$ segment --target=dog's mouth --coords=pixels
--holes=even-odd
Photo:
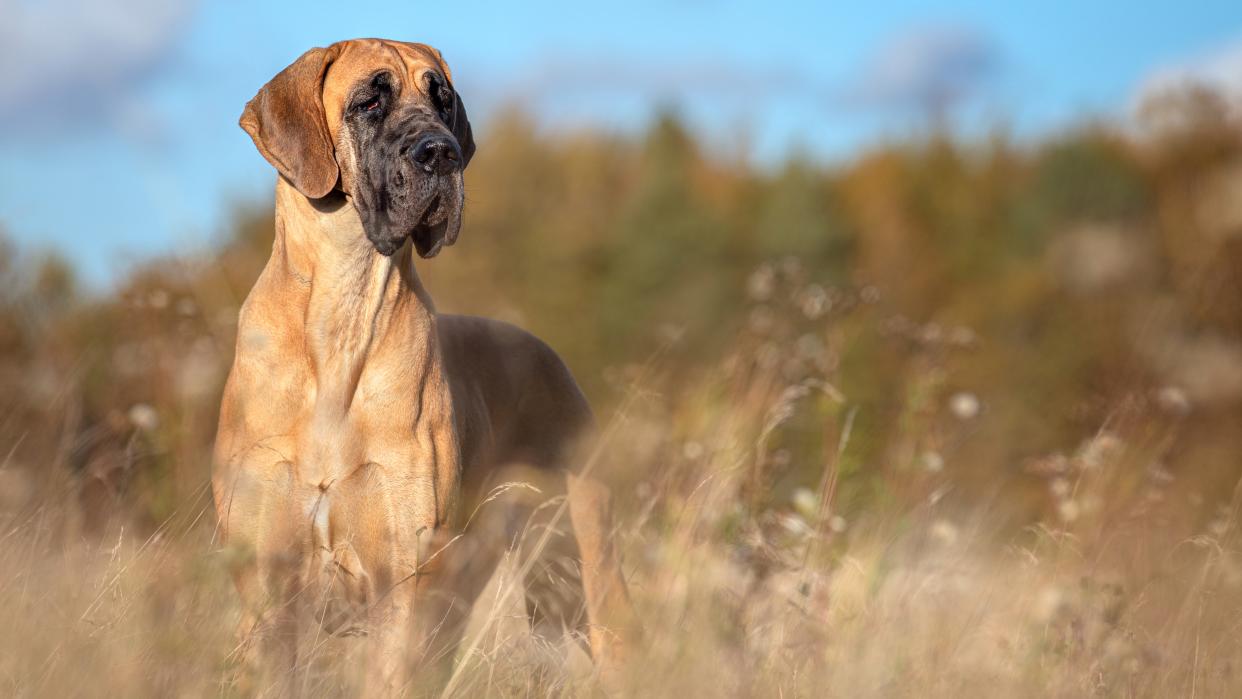
[[[409,234],[418,255],[425,259],[435,257],[442,249],[455,243],[460,229],[461,219],[461,203],[460,186],[443,189],[432,197]]]
[[[428,259],[436,256],[444,246],[443,232],[448,224],[442,223],[435,225],[416,227],[411,235],[416,250],[420,257]]]
[[[449,216],[441,212],[442,207],[441,198],[438,194],[429,205],[426,212],[412,230],[410,235],[417,253],[423,258],[431,258],[437,255],[444,245],[453,243],[445,240],[449,221]]]
[[[381,255],[390,256],[396,253],[410,240],[414,251],[422,258],[433,258],[444,248],[454,244],[460,231],[464,202],[464,189],[459,173],[455,176],[435,176],[409,184],[402,181],[376,195],[373,200],[385,203],[382,207],[368,206],[365,200],[359,208],[367,238]]]

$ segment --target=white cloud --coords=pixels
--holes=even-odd
[[[0,67],[0,121],[34,125],[105,116],[131,97],[130,93],[138,81],[156,71],[172,52],[198,2],[191,0],[0,0]]]
[[[503,100],[566,100],[637,95],[650,100],[700,97],[751,102],[766,95],[788,96],[820,89],[811,79],[788,66],[772,65],[746,65],[720,56],[658,59],[653,57],[637,58],[608,53],[590,54],[557,54],[547,55],[522,69],[518,78],[493,86],[492,91],[503,93]]]
[[[988,37],[970,28],[949,26],[923,26],[897,36],[883,46],[864,67],[855,83],[846,93],[844,102],[857,106],[941,113],[964,101],[974,97],[994,78],[1002,63],[999,50]]]
[[[1143,81],[1138,92],[1138,100],[1140,104],[1151,96],[1189,85],[1196,85],[1210,88],[1229,98],[1242,101],[1242,36],[1231,42],[1187,59],[1157,68]]]

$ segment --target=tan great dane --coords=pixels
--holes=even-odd
[[[424,45],[365,38],[310,50],[273,78],[247,105],[239,122],[277,172],[274,252],[240,311],[236,355],[223,396],[214,460],[213,489],[221,531],[230,548],[246,552],[234,576],[252,617],[244,629],[255,641],[256,655],[287,676],[304,659],[306,628],[366,636],[368,679],[401,692],[433,656],[451,658],[471,602],[523,520],[510,516],[500,535],[458,536],[477,501],[506,466],[521,464],[535,474],[565,474],[570,522],[577,542],[592,654],[607,669],[637,630],[613,546],[608,491],[586,474],[574,474],[571,450],[593,422],[588,405],[564,363],[547,345],[516,327],[490,320],[437,314],[415,270],[413,253],[429,259],[458,238],[464,200],[462,172],[476,149],[465,111],[440,52]]]

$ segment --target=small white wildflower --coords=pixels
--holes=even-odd
[[[1209,524],[1209,531],[1214,535],[1218,537],[1224,536],[1230,530],[1230,521],[1226,518],[1218,518]]]
[[[954,416],[963,421],[975,418],[980,413],[981,405],[979,400],[973,393],[967,392],[957,392],[951,396],[949,403],[950,410]]]
[[[938,452],[932,451],[922,453],[922,463],[925,470],[932,473],[938,473],[944,470],[944,459]]]
[[[1066,478],[1054,478],[1049,485],[1049,489],[1053,496],[1059,499],[1063,499],[1070,495],[1071,489],[1071,484]]]
[[[847,529],[848,523],[844,517],[837,515],[833,515],[828,522],[828,526],[831,531],[835,533],[842,533]]]
[[[800,487],[795,489],[791,496],[791,502],[796,510],[804,516],[813,516],[818,511],[819,505],[819,498],[808,488],[804,487]]]
[[[200,338],[193,343],[176,368],[175,377],[177,389],[186,399],[191,400],[206,397],[216,389],[218,377],[223,369],[221,360],[215,348],[215,344],[208,339]]]
[[[163,309],[167,307],[170,299],[169,293],[162,289],[157,289],[150,292],[148,296],[148,304],[153,308],[159,310]]]
[[[1185,391],[1179,387],[1173,386],[1167,386],[1158,390],[1156,394],[1156,401],[1160,408],[1171,414],[1180,416],[1185,415],[1190,412],[1192,406],[1188,397]]]
[[[881,296],[880,291],[876,286],[868,285],[862,288],[860,292],[860,297],[863,302],[867,304],[873,304],[879,301]]]
[[[682,450],[682,454],[685,459],[693,461],[698,459],[704,454],[704,448],[701,443],[694,440],[688,440],[683,445]]]
[[[803,289],[800,299],[800,305],[802,312],[807,319],[814,320],[820,318],[831,309],[831,300],[825,290],[820,285],[812,284]]]
[[[959,538],[959,530],[957,526],[947,520],[941,519],[932,523],[929,532],[931,539],[940,545],[950,547],[956,544]]]
[[[139,429],[146,431],[154,431],[159,425],[159,417],[157,412],[151,405],[144,403],[139,403],[132,406],[128,412],[128,418],[133,425]]]
[[[1078,464],[1085,470],[1092,470],[1114,461],[1119,457],[1124,445],[1121,439],[1109,432],[1101,432],[1089,441],[1082,447],[1078,456]]]
[[[1077,502],[1071,500],[1067,500],[1060,503],[1058,507],[1058,514],[1063,522],[1070,523],[1078,519],[1080,512],[1080,508]]]
[[[775,274],[773,268],[768,265],[763,265],[755,270],[750,276],[747,283],[747,287],[748,293],[751,299],[757,301],[765,301],[771,298],[775,289]]]
[[[792,535],[799,537],[804,537],[810,534],[812,530],[810,526],[801,516],[791,513],[786,513],[780,519],[782,526]]]
[[[955,346],[966,347],[973,345],[977,339],[975,332],[970,328],[963,326],[957,326],[952,329],[949,334],[949,342]]]
[[[1070,469],[1070,461],[1063,453],[1057,452],[1048,455],[1031,459],[1024,464],[1024,470],[1035,475],[1043,477],[1051,477],[1067,473]]]
[[[1036,619],[1042,623],[1047,623],[1052,621],[1065,605],[1065,595],[1059,587],[1049,586],[1041,590],[1035,602],[1034,611]]]

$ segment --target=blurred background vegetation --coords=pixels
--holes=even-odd
[[[1092,122],[1037,143],[1018,143],[1001,131],[966,142],[935,130],[872,150],[831,168],[797,158],[766,168],[708,153],[675,113],[664,113],[638,138],[590,132],[545,134],[515,109],[494,120],[468,173],[467,221],[462,239],[446,256],[418,266],[441,310],[494,316],[525,326],[563,353],[605,419],[644,364],[669,401],[680,387],[711,378],[742,335],[787,322],[772,310],[792,302],[796,323],[761,340],[792,381],[814,362],[856,413],[846,489],[858,506],[902,491],[914,471],[952,469],[955,498],[993,508],[1018,525],[1048,514],[1042,475],[1100,430],[1140,432],[1148,448],[1142,468],[1176,481],[1188,498],[1229,494],[1238,475],[1242,417],[1242,125],[1227,105],[1205,89],[1182,88],[1149,100],[1135,128]],[[0,247],[0,443],[4,447],[0,502],[10,510],[71,492],[89,521],[117,514],[141,527],[154,527],[204,484],[220,389],[231,357],[237,309],[269,253],[273,226],[269,205],[238,206],[228,238],[207,254],[150,261],[105,293],[79,293],[68,261],[7,243]],[[783,427],[775,446],[781,464],[763,490],[774,501],[815,482],[822,470],[822,414]]]

